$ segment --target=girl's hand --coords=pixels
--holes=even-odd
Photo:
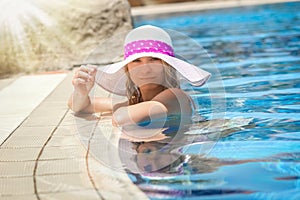
[[[95,78],[96,72],[97,71],[95,66],[87,65],[88,66],[82,65],[75,73],[74,77],[73,78],[72,83],[74,87],[77,92],[84,96],[88,95],[90,91],[93,87],[95,82]]]

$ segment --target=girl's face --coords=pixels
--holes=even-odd
[[[167,149],[163,150],[162,148],[163,148],[165,144],[161,144],[153,142],[147,142],[149,143],[140,144],[137,149],[138,154],[137,155],[137,164],[140,169],[145,171],[146,172],[151,172],[159,170],[164,168],[174,162],[178,157],[178,156],[174,154],[170,154]]]
[[[131,79],[134,83],[136,85],[140,88],[150,87],[152,85],[163,85],[164,83],[164,67],[161,59],[150,57],[141,57],[131,62],[127,65],[129,73]]]

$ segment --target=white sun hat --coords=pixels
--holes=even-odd
[[[96,77],[96,83],[106,90],[115,94],[119,95],[126,96],[126,85],[127,77],[125,73],[125,66],[129,63],[139,58],[144,57],[153,57],[158,58],[164,61],[177,70],[191,85],[196,86],[202,86],[209,78],[211,74],[208,72],[198,67],[177,58],[175,56],[171,39],[168,33],[161,28],[150,25],[145,25],[134,29],[128,33],[125,39],[124,50],[124,60],[113,64],[102,67],[98,67]]]

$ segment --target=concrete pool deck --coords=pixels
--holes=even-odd
[[[82,117],[82,121],[75,121],[75,117],[71,111],[67,107],[66,102],[72,90],[71,80],[73,72],[61,73],[63,74],[49,75],[25,76],[20,77],[15,80],[1,80],[0,85],[5,94],[13,94],[17,97],[20,92],[24,97],[26,103],[26,98],[30,98],[35,102],[32,106],[22,110],[18,106],[22,102],[13,102],[13,98],[5,102],[1,101],[6,104],[8,109],[1,111],[1,123],[7,126],[10,133],[5,139],[2,138],[0,150],[0,199],[20,199],[24,200],[29,199],[139,199],[147,199],[147,197],[132,183],[125,173],[113,170],[103,164],[89,153],[89,148],[83,145],[78,136],[78,127],[86,127],[91,124],[86,118]],[[47,82],[41,81],[45,79],[51,82],[56,83],[54,88],[47,89]],[[36,98],[34,94],[29,93],[29,88],[42,96],[43,100]],[[13,111],[19,112],[14,122],[13,118]],[[16,85],[19,85],[20,80],[23,84],[22,88],[16,89]],[[28,79],[40,79],[32,84]],[[38,89],[44,87],[44,91]],[[0,134],[4,134],[3,129]],[[40,86],[44,83],[43,87]]]
[[[90,154],[88,145],[84,145],[78,136],[78,126],[94,128],[89,119],[82,117],[77,118],[67,107],[66,102],[72,90],[71,80],[73,75],[72,70],[53,74],[26,76],[20,76],[10,79],[0,80],[1,113],[0,142],[0,199],[12,200],[41,199],[147,199],[144,193],[139,190],[129,179],[124,172],[112,170]],[[157,6],[132,9],[133,15],[150,14],[158,13]],[[168,6],[163,5],[165,10],[160,10],[159,13],[183,12],[183,4],[168,4]],[[201,9],[200,3],[203,9],[211,9],[207,3],[194,2],[185,4],[187,9]],[[287,2],[292,1],[265,1],[266,3]],[[247,1],[234,1],[240,6]],[[104,116],[91,121],[106,120]],[[218,2],[220,7],[225,7],[225,2]],[[252,1],[260,4],[264,1]]]

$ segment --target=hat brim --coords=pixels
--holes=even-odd
[[[102,67],[97,67],[96,80],[95,78],[96,83],[104,89],[112,93],[123,96],[126,96],[126,84],[127,78],[124,67],[129,63],[138,58],[145,57],[153,57],[158,58],[164,61],[174,68],[192,85],[197,87],[201,86],[208,80],[211,75],[210,73],[204,70],[189,63],[174,57],[159,53],[152,53],[147,52],[135,54],[129,57],[123,61]]]

